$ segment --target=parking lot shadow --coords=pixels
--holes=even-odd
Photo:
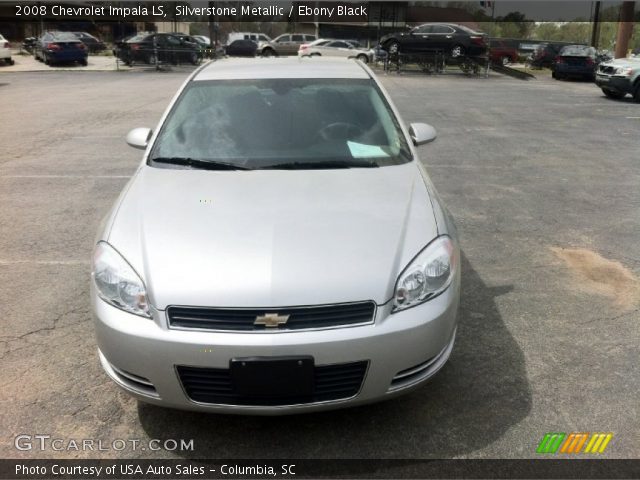
[[[432,381],[413,393],[387,402],[337,411],[290,416],[266,417],[207,414],[166,409],[139,402],[138,413],[141,424],[151,439],[193,439],[195,450],[191,452],[171,452],[182,456],[196,458],[296,458],[446,458],[463,455],[485,447],[499,438],[511,427],[526,417],[531,407],[531,393],[526,374],[523,353],[503,323],[495,302],[495,298],[510,291],[512,286],[487,287],[463,255],[463,281],[457,342],[449,362]]]

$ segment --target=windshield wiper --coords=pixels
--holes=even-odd
[[[314,162],[292,162],[276,164],[259,167],[261,169],[280,169],[293,170],[316,169],[337,169],[360,168],[377,168],[380,166],[374,162],[362,161],[318,161]]]
[[[159,163],[171,164],[189,166],[194,168],[210,170],[251,170],[251,168],[246,167],[230,163],[215,161],[203,160],[186,157],[157,157],[150,160]]]

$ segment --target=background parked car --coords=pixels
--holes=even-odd
[[[258,44],[262,42],[271,42],[272,40],[269,36],[263,33],[257,32],[231,32],[228,36],[226,45],[230,45],[233,41],[238,40],[252,40]]]
[[[70,63],[77,62],[85,66],[87,65],[88,50],[84,43],[77,38],[73,33],[53,31],[54,32],[45,32],[34,45],[34,59],[43,61],[46,65],[52,65],[58,63]]]
[[[532,53],[529,62],[532,67],[541,68],[545,67],[550,68],[553,66],[556,57],[563,46],[562,45],[547,43],[540,43]]]
[[[570,77],[577,77],[590,80],[595,80],[595,73],[598,62],[596,49],[592,47],[583,45],[569,45],[562,48],[554,61],[552,69],[552,77],[559,80]]]
[[[287,33],[279,36],[270,42],[260,42],[258,45],[258,53],[263,56],[290,55],[296,55],[301,44],[312,42],[316,40],[316,36],[308,34]]]
[[[207,48],[211,48],[212,44],[210,38],[206,36],[202,35],[194,35],[192,38],[200,44]]]
[[[10,44],[8,40],[6,40],[4,36],[0,34],[0,60],[3,60],[5,64],[12,65],[15,63],[11,57],[11,51]]]
[[[482,55],[487,50],[486,35],[461,25],[445,23],[428,23],[416,27],[407,32],[399,32],[383,36],[380,41],[381,46],[390,54],[403,53],[420,53],[442,51],[448,56],[454,58],[465,56],[475,56]]]
[[[145,32],[134,36],[123,42],[119,42],[117,48],[117,55],[126,65],[131,65],[137,62],[142,62],[148,64],[154,64],[158,62],[175,64],[186,62],[196,65],[202,60],[202,49],[199,44],[185,40],[182,40],[175,35],[163,33],[151,33]]]
[[[30,54],[33,54],[34,48],[38,40],[36,37],[26,37],[23,41],[21,46],[23,50],[24,50]]]
[[[323,56],[349,58],[355,58],[366,63],[373,60],[374,51],[355,47],[351,42],[341,40],[321,39],[310,43],[300,45],[298,52],[298,56]]]
[[[234,41],[230,44],[225,47],[225,54],[229,56],[233,56],[252,57],[256,56],[256,52],[258,47],[257,43],[251,40],[240,39]]]
[[[90,34],[86,32],[72,32],[77,38],[83,42],[88,49],[89,53],[95,53],[100,52],[106,50],[106,45],[102,41]]]
[[[491,63],[505,65],[511,63],[516,63],[518,60],[518,50],[514,47],[509,45],[502,40],[496,39],[492,39],[490,45],[490,51],[489,55]]]

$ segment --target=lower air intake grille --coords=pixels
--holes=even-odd
[[[314,367],[314,390],[311,396],[283,397],[274,396],[266,397],[238,395],[234,390],[230,370],[183,366],[176,366],[179,378],[188,397],[193,401],[212,404],[237,405],[272,406],[304,404],[343,399],[355,396],[360,390],[368,365],[367,361],[320,366]]]

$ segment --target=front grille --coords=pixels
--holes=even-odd
[[[312,395],[291,397],[271,396],[267,397],[239,395],[235,393],[229,369],[206,368],[185,366],[176,366],[179,378],[185,392],[191,400],[202,403],[232,405],[273,406],[304,404],[344,399],[355,396],[360,390],[368,365],[368,360],[350,363],[319,366],[314,367],[314,387]]]
[[[170,327],[194,329],[238,331],[259,331],[296,330],[348,326],[373,322],[376,304],[371,301],[321,306],[281,308],[255,308],[247,309],[183,307],[174,306],[168,307],[168,315]],[[255,324],[257,318],[266,314],[276,314],[281,317],[288,316],[286,323],[273,327]]]

